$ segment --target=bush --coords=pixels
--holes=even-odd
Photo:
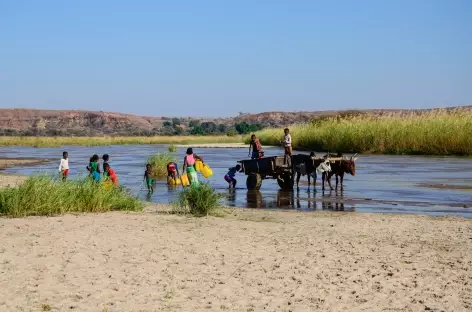
[[[170,144],[168,148],[168,151],[172,153],[177,152],[177,146],[173,144]]]
[[[152,172],[154,176],[166,176],[167,174],[167,163],[175,161],[175,156],[170,153],[166,152],[163,153],[159,153],[149,157],[147,161],[147,163],[151,164],[152,168]]]
[[[55,180],[49,176],[36,176],[34,177],[29,177],[24,183],[17,187],[0,189],[0,215],[12,217],[39,216],[48,216],[57,215],[74,212],[104,212],[113,210],[132,211],[141,211],[144,205],[136,198],[131,196],[122,188],[117,188],[101,183],[96,183],[87,178],[79,181],[70,181],[64,182]]]
[[[221,194],[217,193],[216,190],[207,184],[200,184],[199,186],[189,187],[183,190],[179,195],[178,201],[176,204],[178,212],[184,212],[189,213],[195,216],[206,216],[215,212],[221,207],[221,201],[222,197]]]

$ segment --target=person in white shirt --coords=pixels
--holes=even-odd
[[[59,173],[61,174],[63,182],[64,181],[66,181],[68,174],[69,170],[68,159],[68,152],[63,152],[63,157],[61,160],[59,167]]]
[[[285,156],[291,156],[292,154],[292,141],[289,129],[285,127],[284,131],[285,137],[284,135],[284,140],[280,142],[284,145],[284,150]]]

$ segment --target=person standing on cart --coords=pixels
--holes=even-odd
[[[252,158],[250,159],[259,159],[263,157],[264,157],[264,152],[262,148],[262,146],[260,142],[257,138],[255,134],[254,133],[251,137],[251,141],[249,147],[249,152],[248,156]],[[252,154],[251,152],[252,150]]]

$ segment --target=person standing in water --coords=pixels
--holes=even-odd
[[[264,154],[261,143],[260,142],[257,138],[255,134],[252,134],[251,139],[251,141],[249,147],[249,152],[248,156],[252,158],[250,159],[258,159],[263,157],[265,155]],[[252,149],[252,154],[251,152]]]
[[[195,163],[197,159],[203,162],[204,162],[202,158],[197,155],[193,153],[193,149],[192,148],[188,148],[186,154],[185,158],[184,156],[183,172],[186,172],[189,179],[190,185],[194,186],[198,186],[199,184],[197,172],[195,168]]]
[[[103,164],[103,175],[106,182],[111,182],[114,186],[118,186],[118,179],[115,172],[110,166],[108,162],[107,162]]]
[[[101,179],[100,174],[99,156],[95,154],[94,154],[90,160],[89,166],[87,168],[89,171],[91,176],[95,182],[100,182]]]
[[[241,171],[241,165],[237,164],[235,167],[229,168],[229,170],[227,173],[224,177],[225,181],[228,182],[229,186],[230,189],[236,187],[237,181],[235,178],[236,173]]]
[[[63,157],[60,162],[59,168],[59,172],[61,175],[63,181],[67,181],[66,180],[68,176],[69,169],[68,160],[68,152],[64,151],[63,153]]]
[[[144,173],[144,179],[146,182],[147,187],[148,189],[148,193],[153,193],[154,189],[153,182],[154,184],[154,181],[152,177],[152,167],[150,164],[146,164],[146,169]]]

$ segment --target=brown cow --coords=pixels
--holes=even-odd
[[[327,173],[323,172],[322,177],[322,189],[325,190],[325,181],[326,179],[331,190],[335,189],[331,186],[331,177],[336,174],[336,189],[338,186],[339,181],[338,178],[339,176],[341,181],[341,189],[343,189],[343,182],[344,174],[347,173],[355,176],[356,171],[355,168],[355,160],[359,157],[356,157],[357,153],[349,159],[345,159],[331,163],[331,171]]]

